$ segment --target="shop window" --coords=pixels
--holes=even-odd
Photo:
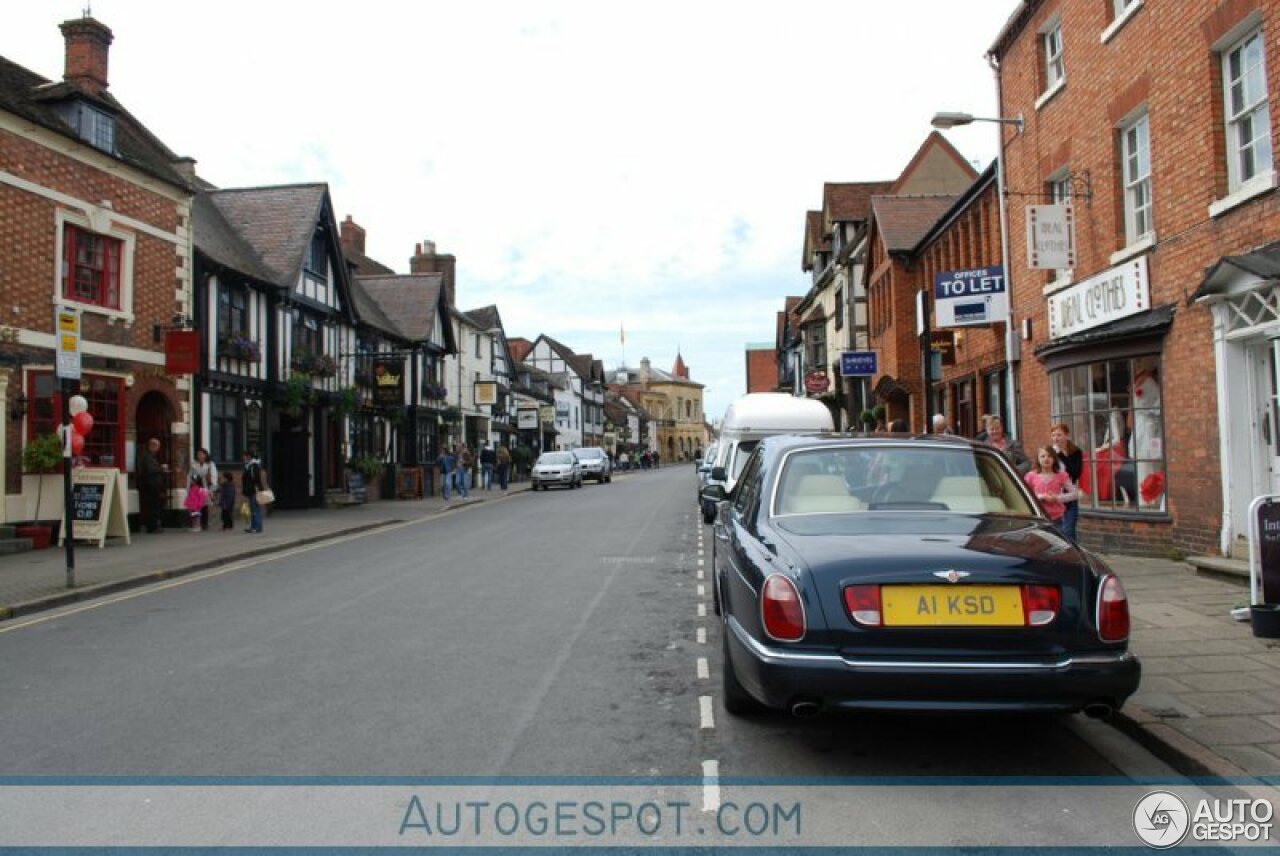
[[[242,401],[237,396],[213,394],[210,398],[210,425],[209,450],[213,461],[224,464],[232,464],[241,461],[241,419]]]
[[[88,402],[88,411],[94,420],[94,427],[85,440],[85,446],[79,462],[86,466],[124,468],[125,462],[124,452],[125,388],[121,378],[85,374],[79,382],[71,382],[72,393],[84,396]],[[28,440],[41,435],[55,433],[62,420],[63,399],[59,380],[50,372],[33,372],[28,377],[28,398],[31,403],[28,412],[27,434]]]
[[[62,296],[68,300],[115,310],[121,310],[121,281],[123,241],[94,233],[67,223],[63,231]]]
[[[1166,510],[1166,466],[1164,453],[1160,361],[1155,355],[1085,364],[1050,373],[1052,421],[1069,425],[1073,441],[1083,450],[1084,468],[1081,479],[1082,509],[1160,514]]]

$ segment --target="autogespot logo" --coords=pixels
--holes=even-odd
[[[1133,823],[1136,834],[1144,843],[1153,848],[1164,849],[1176,846],[1185,838],[1190,826],[1189,810],[1183,800],[1173,793],[1162,791],[1154,791],[1143,797],[1134,808]]]

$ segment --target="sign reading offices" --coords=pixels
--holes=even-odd
[[[1150,309],[1147,259],[1145,255],[1095,275],[1050,296],[1048,300],[1049,330],[1050,340],[1072,335]]]
[[[997,321],[1004,321],[1008,319],[1009,307],[1003,268],[998,265],[974,269],[939,272],[934,278],[935,317],[934,326],[939,328],[988,325]]]

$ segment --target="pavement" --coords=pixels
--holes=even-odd
[[[1238,777],[1280,774],[1280,641],[1254,638],[1250,625],[1232,619],[1230,609],[1249,603],[1248,581],[1235,576],[1202,573],[1183,561],[1108,555],[1104,558],[1121,577],[1128,592],[1132,615],[1131,648],[1143,662],[1141,688],[1110,722],[1185,775]],[[340,508],[274,512],[267,517],[264,535],[244,534],[241,524],[228,533],[213,529],[199,534],[173,528],[158,534],[136,534],[131,545],[112,538],[104,549],[78,544],[76,551],[76,588],[67,590],[64,550],[50,549],[0,557],[0,633],[8,620],[245,559],[406,521],[436,517],[504,497],[501,491],[472,490],[469,498],[380,501]],[[509,494],[529,489],[527,483],[512,485]]]

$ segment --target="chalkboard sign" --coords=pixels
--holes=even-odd
[[[367,486],[365,482],[363,474],[353,471],[348,473],[348,493],[353,503],[366,503],[368,498]]]
[[[100,548],[104,546],[106,537],[123,537],[129,544],[130,538],[123,502],[126,492],[120,481],[124,476],[115,468],[100,468],[83,467],[73,470],[70,515],[64,513],[61,539],[66,540],[69,519],[73,539],[95,541]]]
[[[1258,550],[1260,565],[1261,589],[1262,603],[1273,604],[1280,604],[1280,502],[1268,500],[1257,504],[1255,513],[1259,545]]]

